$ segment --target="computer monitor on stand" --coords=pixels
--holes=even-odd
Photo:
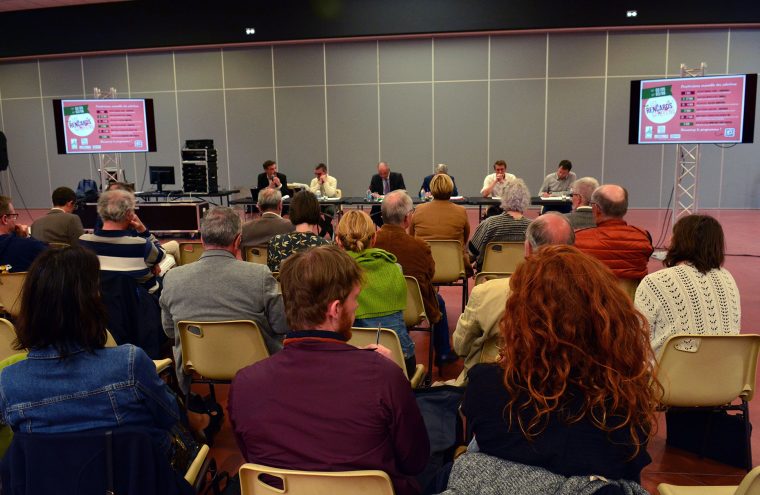
[[[163,192],[162,186],[166,184],[175,184],[175,170],[173,166],[149,166],[149,180],[151,185],[156,185],[156,192]]]

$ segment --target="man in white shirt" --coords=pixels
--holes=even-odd
[[[315,167],[314,175],[315,173],[315,178],[311,180],[309,190],[319,198],[321,197],[326,198],[337,198],[337,179],[327,174],[327,168],[325,164],[321,163]]]
[[[503,160],[498,160],[493,164],[494,172],[485,177],[481,191],[482,198],[501,198],[504,187],[507,181],[516,179],[515,175],[506,172],[507,168],[507,163]],[[489,207],[486,213],[485,218],[489,217],[503,213],[503,211],[498,203]]]
[[[323,162],[316,166],[314,171],[315,177],[311,182],[309,187],[310,191],[316,195],[318,199],[329,198],[338,198],[337,179],[327,174],[327,167]],[[321,208],[323,215],[319,224],[320,230],[319,235],[324,237],[328,234],[333,238],[333,233],[332,220],[336,211],[336,207],[332,205],[323,205]]]
[[[485,177],[481,191],[481,195],[485,198],[501,198],[504,186],[507,180],[512,180],[516,178],[513,174],[506,172],[507,168],[507,163],[503,160],[498,160],[493,164],[494,172]]]

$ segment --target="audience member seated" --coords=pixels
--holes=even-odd
[[[623,219],[628,209],[628,191],[619,185],[601,185],[592,193],[591,203],[596,227],[577,230],[576,235],[576,246],[582,251],[597,258],[610,268],[618,278],[640,281],[647,274],[649,258],[654,250],[649,232],[627,224]]]
[[[592,177],[584,177],[575,181],[571,187],[572,193],[572,204],[573,212],[565,214],[575,230],[596,226],[591,204],[591,197],[595,189],[599,187],[598,181]]]
[[[623,479],[639,482],[641,471],[651,460],[645,448],[655,425],[655,392],[652,382],[653,353],[648,343],[648,327],[608,269],[597,260],[582,253],[572,246],[544,246],[518,266],[510,281],[511,290],[500,329],[503,342],[498,362],[494,364],[479,364],[469,370],[469,382],[462,409],[478,443],[470,448],[491,456],[526,465],[540,467],[562,476],[601,476],[613,480]]]
[[[740,294],[732,275],[723,267],[725,246],[723,230],[717,219],[704,215],[683,216],[674,226],[673,234],[664,263],[666,268],[647,275],[638,286],[635,297],[635,305],[644,315],[649,323],[651,343],[656,355],[670,336],[680,334],[702,334],[707,335],[738,334],[740,330],[741,316]]]
[[[216,207],[207,211],[201,222],[200,231],[204,251],[198,261],[170,270],[165,277],[163,290],[160,299],[164,332],[173,342],[174,357],[179,387],[184,394],[189,393],[190,376],[184,373],[182,352],[177,325],[181,321],[208,321],[251,320],[257,322],[270,354],[274,354],[282,348],[281,340],[287,330],[282,299],[275,280],[266,266],[239,260],[241,223],[238,213],[227,207]]]
[[[484,361],[483,356],[497,356],[500,346],[499,322],[503,319],[506,300],[510,293],[510,277],[491,280],[473,287],[464,312],[459,318],[453,336],[453,346],[456,353],[464,358],[464,368],[453,385],[462,386],[467,384],[467,371],[477,364]],[[556,212],[549,212],[533,221],[527,228],[525,244],[525,257],[529,256],[544,245],[561,244],[573,245],[575,238],[573,230],[565,217]]]
[[[562,159],[559,164],[556,172],[546,176],[542,184],[540,191],[540,195],[544,197],[561,194],[570,194],[572,185],[576,180],[576,174],[571,172],[572,164],[569,160]]]
[[[19,215],[15,210],[10,198],[5,196],[0,196],[0,271],[15,272],[25,272],[40,253],[48,247],[42,242],[29,236],[29,226],[15,223]]]
[[[79,238],[84,232],[81,220],[78,216],[73,214],[76,208],[76,193],[68,187],[58,187],[53,191],[52,196],[53,207],[46,215],[35,220],[31,226],[32,234],[36,239],[48,243],[64,243],[70,245],[78,244]]]
[[[315,178],[311,180],[309,190],[316,195],[318,199],[322,198],[326,199],[339,197],[336,178],[327,174],[327,168],[324,163],[320,163],[314,169]],[[323,214],[319,224],[320,228],[319,235],[323,237],[327,235],[334,236],[332,224],[332,220],[336,212],[336,206],[332,205],[322,205],[321,210]]]
[[[298,191],[290,202],[290,221],[295,227],[293,232],[275,235],[269,242],[267,262],[270,270],[278,272],[281,262],[294,253],[309,247],[323,245],[330,242],[314,233],[316,227],[320,220],[321,213],[317,199],[311,191]]]
[[[377,174],[373,175],[368,189],[372,197],[376,199],[392,191],[406,188],[402,173],[391,172],[389,165],[385,162],[379,162],[377,166]],[[372,205],[370,216],[378,227],[382,227],[381,209],[379,205]]]
[[[382,249],[374,248],[376,233],[375,227],[369,216],[361,210],[350,210],[343,217],[337,227],[336,241],[358,264],[364,272],[364,282],[358,298],[358,307],[355,312],[355,326],[375,328],[379,327],[391,329],[398,334],[407,367],[412,376],[416,363],[414,343],[409,335],[404,322],[403,313],[406,303],[406,284],[401,267],[396,263],[397,259],[394,255]]]
[[[242,227],[242,235],[241,246],[244,247],[267,245],[274,235],[288,233],[294,231],[294,225],[288,220],[282,218],[282,196],[279,190],[270,188],[266,188],[259,191],[257,204],[262,216],[258,218],[245,223]]]
[[[504,241],[523,242],[525,238],[525,233],[530,222],[524,215],[530,203],[530,193],[523,179],[514,179],[506,182],[503,188],[501,203],[503,213],[488,218],[479,224],[469,243],[469,250],[471,258],[476,261],[477,270],[481,271],[486,249],[489,242]]]
[[[80,246],[45,251],[34,263],[24,283],[20,314],[17,324],[16,350],[29,349],[27,359],[6,368],[0,374],[0,405],[3,423],[10,425],[14,431],[42,433],[57,433],[126,426],[139,426],[148,429],[162,452],[171,455],[170,429],[180,418],[176,400],[156,372],[155,365],[141,349],[129,344],[105,349],[107,316],[100,294],[98,257]]]
[[[425,240],[456,240],[461,242],[464,265],[468,277],[472,275],[472,271],[467,253],[466,244],[470,234],[470,226],[466,211],[463,206],[454,204],[449,201],[453,190],[453,181],[447,174],[437,174],[431,181],[431,193],[434,199],[429,203],[418,205],[412,218],[408,233]]]
[[[429,175],[424,178],[421,186],[420,193],[422,197],[431,199],[432,195],[430,187],[430,183],[432,179],[435,175],[442,174],[449,175],[452,181],[453,185],[453,189],[452,196],[459,196],[454,177],[448,174],[448,167],[445,163],[441,163],[436,165],[434,174]]]
[[[507,163],[503,160],[497,160],[493,166],[494,172],[485,177],[481,191],[482,198],[501,198],[503,195],[503,191],[506,181],[517,179],[514,175],[507,172]],[[497,215],[503,212],[501,206],[497,205],[492,205],[487,210],[486,217]]]
[[[405,190],[396,190],[385,196],[382,206],[383,227],[376,234],[375,247],[392,253],[402,268],[404,275],[415,277],[420,287],[426,314],[433,328],[433,339],[436,361],[439,365],[456,361],[456,356],[451,353],[448,322],[444,300],[436,291],[432,283],[432,278],[435,271],[435,264],[429,245],[423,240],[409,235],[405,230],[409,228],[414,210],[413,202]]]
[[[419,494],[419,488],[412,477],[423,470],[429,458],[429,442],[425,426],[408,381],[399,367],[388,358],[391,352],[379,345],[360,350],[348,344],[364,275],[352,258],[336,246],[322,246],[297,253],[283,263],[280,275],[287,319],[292,332],[285,338],[283,351],[239,371],[230,387],[228,409],[236,440],[246,461],[287,469],[333,471],[374,469],[386,472],[391,477],[396,495]]]
[[[94,251],[98,256],[101,272],[131,276],[150,293],[157,293],[160,289],[158,278],[160,271],[159,264],[165,255],[165,251],[135,213],[135,198],[132,193],[122,190],[110,190],[100,195],[97,208],[98,215],[103,219],[103,227],[92,234],[83,234],[80,238],[81,245]],[[133,235],[132,230],[138,234]]]

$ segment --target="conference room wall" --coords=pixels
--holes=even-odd
[[[93,87],[116,88],[120,97],[149,97],[155,100],[158,152],[120,157],[128,179],[147,190],[146,165],[174,165],[180,179],[179,150],[186,139],[213,138],[218,149],[220,186],[246,188],[253,184],[264,160],[275,159],[292,182],[309,182],[315,163],[326,162],[346,195],[363,195],[377,160],[386,160],[403,175],[412,194],[436,162],[447,162],[462,194],[476,195],[494,160],[506,159],[511,172],[524,179],[533,193],[561,158],[571,159],[579,176],[592,175],[604,182],[618,182],[629,187],[632,207],[656,208],[668,205],[674,183],[675,145],[633,146],[627,144],[629,87],[631,79],[677,76],[681,62],[694,67],[706,61],[708,74],[760,72],[760,29],[563,33],[324,43],[141,53],[0,63],[0,127],[6,133],[13,176],[2,174],[3,190],[30,207],[47,207],[51,190],[61,184],[73,186],[82,178],[96,177],[97,162],[86,155],[57,155],[51,99],[91,97]],[[758,144],[725,148],[703,145],[698,204],[703,208],[759,208]]]

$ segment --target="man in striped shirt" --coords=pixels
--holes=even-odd
[[[136,200],[131,192],[120,190],[105,191],[98,200],[97,212],[103,221],[102,229],[98,229],[92,234],[85,234],[80,237],[80,244],[94,251],[98,256],[102,272],[129,275],[151,293],[156,293],[160,287],[157,277],[160,271],[159,263],[166,254],[164,250],[135,213]],[[132,231],[137,232],[136,237]]]

